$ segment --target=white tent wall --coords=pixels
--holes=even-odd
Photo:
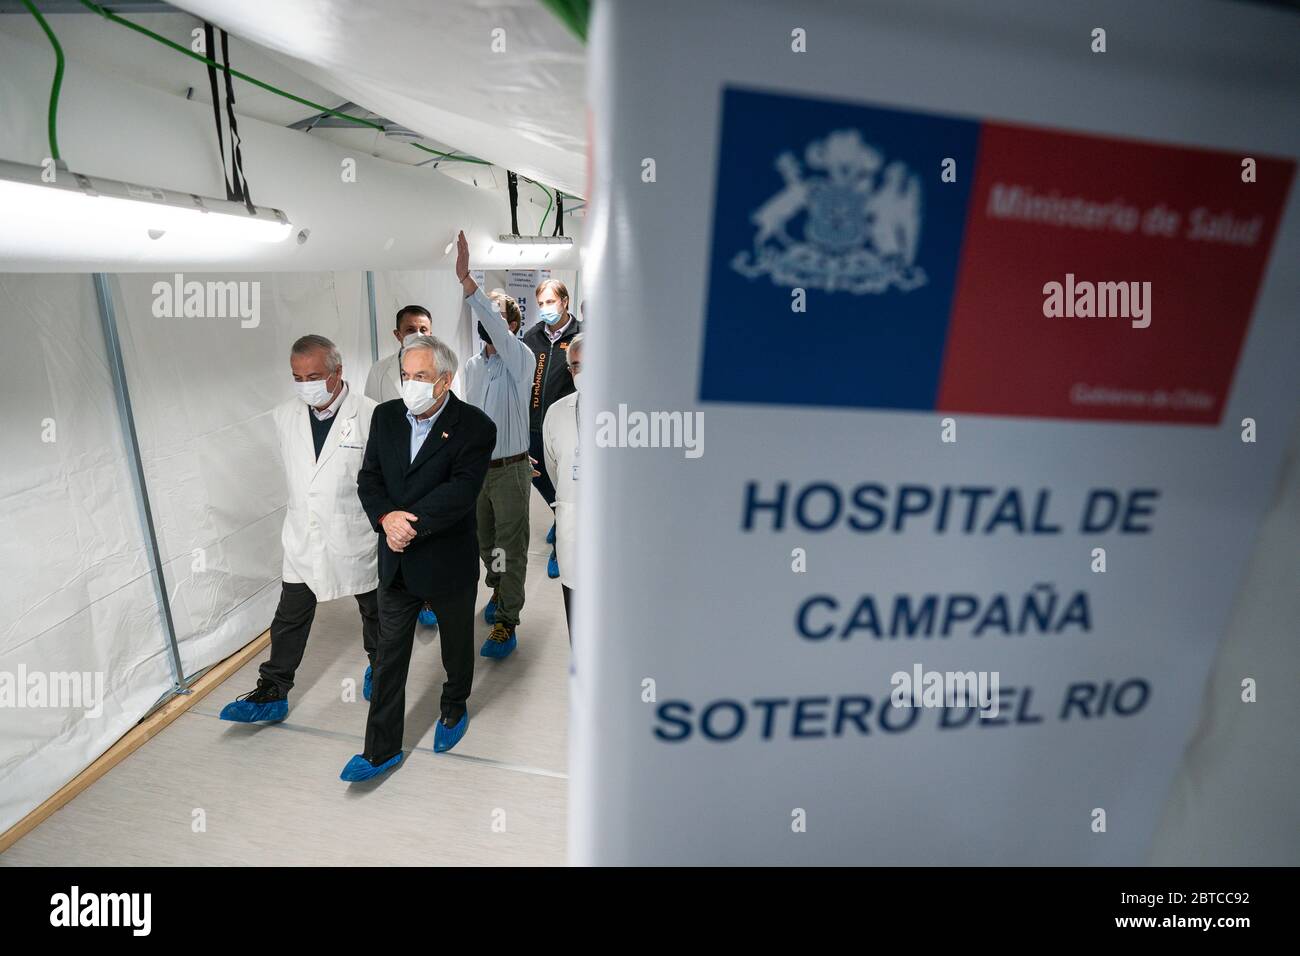
[[[6,343],[0,351],[0,393],[4,413],[0,441],[0,528],[0,666],[0,831],[8,828],[79,772],[124,733],[172,686],[170,664],[117,412],[91,277],[84,275],[0,275],[0,310]],[[62,673],[90,674],[93,700],[81,699],[83,706],[53,706],[28,697],[28,681],[45,682]]]
[[[510,213],[504,191],[468,185],[434,171],[379,160],[308,134],[244,117],[239,122],[244,164],[255,203],[284,209],[297,229],[310,230],[306,243],[215,243],[186,240],[176,236],[123,238],[108,248],[89,230],[83,235],[32,232],[15,241],[0,240],[0,270],[13,272],[202,270],[303,271],[386,269],[452,269],[454,253],[446,251],[458,228],[466,231],[475,268],[579,267],[578,245],[535,248],[499,243],[499,235],[510,231]],[[76,62],[76,51],[71,49],[57,113],[60,151],[72,171],[213,197],[225,196],[211,106],[126,81]],[[0,158],[37,166],[48,156],[47,109],[54,59],[50,49],[0,33],[0,117]],[[343,181],[345,159],[355,162],[355,181]],[[195,87],[207,85],[203,66],[195,62]],[[158,56],[181,56],[159,45]],[[566,231],[573,235],[575,224],[566,220]]]
[[[325,335],[340,348],[348,381],[362,389],[369,366],[369,318],[364,273],[186,274],[186,282],[240,282],[259,305],[257,319],[156,317],[154,303],[171,298],[175,276],[142,274],[115,277],[121,300],[117,313],[135,417],[179,645],[187,677],[242,647],[269,624],[276,602],[281,568],[280,531],[285,503],[283,470],[271,420],[273,407],[294,397],[288,363],[292,342],[307,332]]]

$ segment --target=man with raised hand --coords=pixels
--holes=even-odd
[[[479,653],[484,657],[505,658],[517,645],[516,629],[523,609],[529,540],[529,496],[532,471],[528,454],[530,438],[529,396],[537,360],[531,349],[517,336],[523,318],[518,304],[501,290],[486,296],[469,273],[469,246],[463,231],[458,234],[455,272],[476,322],[483,349],[466,361],[462,375],[465,400],[489,415],[496,427],[496,442],[487,477],[477,502],[477,525],[480,556],[486,570],[486,583],[494,590],[483,617],[492,628]]]

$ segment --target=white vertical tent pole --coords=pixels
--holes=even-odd
[[[378,340],[377,317],[374,275],[373,271],[366,271],[366,278],[370,324],[370,338],[372,362],[378,361]]]
[[[169,658],[173,679],[172,694],[189,694],[190,690],[185,683],[172,614],[163,573],[156,532],[154,526],[130,400],[112,297],[106,273],[93,273],[93,280],[118,413],[130,466],[137,506],[147,547],[151,573],[169,647]]]

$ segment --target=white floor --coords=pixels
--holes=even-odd
[[[0,857],[0,865],[214,865],[285,864],[414,865],[563,864],[565,854],[569,646],[559,582],[546,577],[550,511],[535,492],[525,606],[516,651],[502,662],[477,657],[468,732],[452,753],[434,754],[432,740],[443,673],[435,629],[418,628],[407,689],[406,758],[396,771],[364,784],[344,784],[337,776],[349,758],[362,750],[367,707],[360,690],[366,661],[353,597],[320,605],[291,696],[288,720],[277,725],[251,726],[222,722],[216,717],[227,702],[256,686],[258,665],[269,656],[269,648]],[[490,594],[481,584],[475,647],[489,631],[480,614]],[[356,702],[343,701],[343,681],[355,680]]]

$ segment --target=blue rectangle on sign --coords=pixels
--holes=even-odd
[[[913,409],[934,409],[979,136],[979,122],[727,87],[724,91],[700,390],[700,401]],[[942,181],[946,160],[951,160],[955,181]]]

